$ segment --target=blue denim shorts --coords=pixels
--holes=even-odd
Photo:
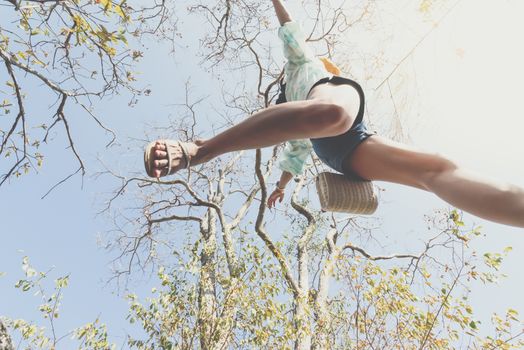
[[[331,137],[319,138],[315,138],[309,139],[312,143],[314,151],[320,159],[331,168],[351,179],[360,179],[360,177],[348,169],[344,170],[343,165],[344,161],[358,146],[362,142],[369,137],[376,134],[376,132],[368,131],[363,120],[365,101],[364,93],[360,85],[353,80],[337,76],[330,78],[324,78],[315,83],[311,89],[320,84],[328,82],[335,84],[348,84],[354,87],[357,91],[360,97],[360,102],[359,111],[355,120],[351,128],[343,134]]]

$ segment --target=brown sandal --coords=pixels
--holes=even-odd
[[[167,171],[166,175],[170,175],[174,173],[172,166],[172,161],[170,147],[168,146],[178,145],[180,148],[184,157],[185,165],[182,169],[187,169],[190,167],[191,159],[187,147],[187,143],[179,141],[167,140],[161,140],[165,144],[166,150],[168,163],[166,167]],[[153,158],[154,147],[158,141],[153,141],[146,146],[144,153],[144,164],[147,174],[151,177],[155,177],[153,172],[154,168],[154,156]]]

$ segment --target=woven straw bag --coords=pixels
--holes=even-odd
[[[369,215],[374,213],[378,206],[378,197],[372,182],[368,181],[351,180],[341,174],[328,172],[321,172],[316,177],[316,186],[319,197],[322,210],[333,212],[343,212],[357,214],[365,214]]]

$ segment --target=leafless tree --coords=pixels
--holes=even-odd
[[[300,195],[303,190],[313,188],[310,176],[321,165],[316,157],[303,176],[296,178],[296,186],[291,196],[291,209],[279,213],[280,225],[267,217],[268,180],[272,173],[279,151],[277,144],[263,161],[263,150],[256,150],[254,164],[246,159],[247,152],[240,152],[191,169],[186,180],[179,176],[172,180],[150,180],[139,177],[126,177],[107,170],[122,183],[105,208],[110,213],[123,194],[140,198],[142,204],[124,211],[118,205],[115,212],[116,240],[107,242],[107,248],[118,252],[115,262],[115,278],[120,281],[130,275],[134,268],[155,270],[155,264],[170,267],[174,252],[181,270],[195,269],[195,298],[188,289],[183,305],[195,301],[183,320],[169,314],[185,325],[167,327],[144,309],[135,309],[136,317],[153,328],[157,320],[160,331],[151,332],[147,341],[131,341],[134,346],[153,346],[164,341],[188,350],[198,338],[202,349],[242,348],[252,346],[259,348],[286,348],[291,344],[297,349],[353,348],[357,349],[432,348],[443,342],[453,343],[454,326],[468,322],[472,333],[475,325],[469,316],[452,322],[451,316],[469,307],[466,303],[456,305],[452,295],[467,291],[467,280],[477,277],[467,243],[476,232],[465,232],[458,212],[445,213],[429,225],[433,233],[418,251],[383,255],[373,255],[365,245],[355,244],[359,236],[368,237],[373,228],[367,226],[357,217],[322,213],[311,206],[311,201]],[[239,94],[224,96],[227,109],[242,112],[246,115],[271,104],[277,93],[278,82],[283,73],[281,63],[274,60],[271,46],[266,38],[274,33],[267,14],[268,6],[259,2],[226,0],[210,3],[198,2],[189,7],[190,14],[204,16],[209,24],[209,34],[202,39],[202,65],[212,73],[223,70],[238,74],[251,84]],[[325,1],[304,2],[303,6],[314,21],[308,40],[327,56],[337,56],[336,43],[354,26],[369,23],[376,4],[368,2],[352,6]],[[182,139],[194,138],[198,127],[194,105],[188,97],[181,105],[181,120],[172,131]],[[389,86],[387,98],[394,98],[389,80],[404,59],[395,66],[384,68],[381,86]],[[274,269],[271,278],[252,281],[249,276],[266,276],[264,270],[270,266]],[[292,238],[282,232],[282,222],[294,226]],[[416,289],[421,288],[427,300],[418,300]],[[283,309],[273,306],[277,297],[283,299]],[[194,332],[183,331],[191,322],[194,314]],[[256,301],[249,299],[247,290],[260,296]],[[449,7],[436,17],[441,19],[449,13]],[[179,290],[170,289],[174,301]],[[275,288],[276,294],[266,295],[269,288]],[[399,115],[395,105],[392,114]],[[256,177],[245,176],[254,172]],[[378,51],[377,58],[385,53]]]
[[[42,145],[52,141],[59,143],[63,141],[76,159],[78,167],[58,185],[75,174],[85,174],[86,166],[76,141],[80,137],[72,115],[84,115],[93,120],[109,136],[108,145],[113,144],[116,134],[104,124],[104,118],[97,115],[95,104],[103,99],[114,95],[123,90],[130,93],[130,105],[135,104],[138,96],[149,94],[149,90],[136,87],[133,66],[142,56],[143,52],[131,48],[145,36],[156,35],[166,36],[176,31],[176,17],[173,12],[174,3],[168,4],[164,1],[144,5],[132,2],[114,2],[109,0],[65,1],[2,0],[0,4],[0,58],[3,68],[0,72],[0,77],[7,85],[7,89],[0,89],[2,118],[0,125],[0,156],[4,159],[0,176],[0,187],[13,177],[18,177],[40,167],[44,160]]]

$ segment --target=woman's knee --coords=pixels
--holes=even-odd
[[[341,105],[329,101],[319,100],[310,100],[311,102],[307,108],[306,117],[308,125],[316,131],[321,130],[325,130],[335,135],[341,134],[347,131],[352,125],[354,120]]]

